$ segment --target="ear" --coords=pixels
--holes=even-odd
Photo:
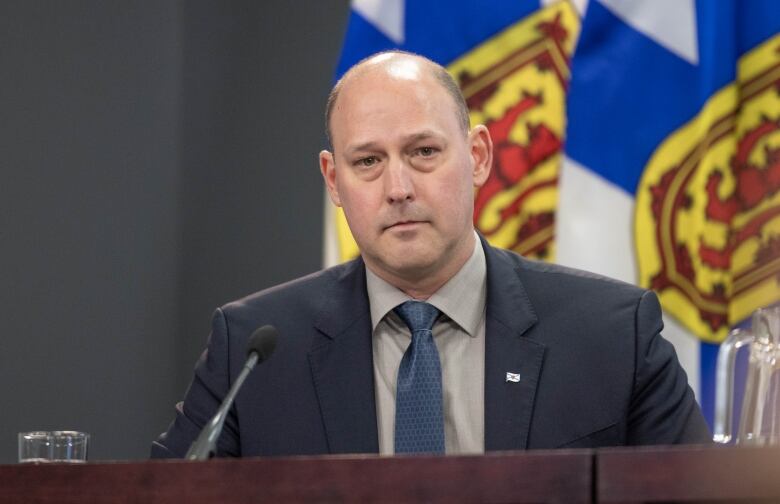
[[[338,193],[336,182],[336,171],[333,153],[326,150],[322,150],[319,155],[319,162],[322,175],[324,179],[329,196],[334,205],[341,207],[341,202]]]
[[[469,136],[470,153],[472,158],[473,166],[473,182],[475,187],[481,187],[487,181],[493,162],[493,144],[488,129],[483,125],[477,125],[470,131]]]

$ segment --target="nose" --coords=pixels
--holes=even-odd
[[[413,169],[402,160],[397,160],[389,164],[385,174],[385,185],[386,195],[388,203],[397,203],[413,200],[415,196],[411,170]]]

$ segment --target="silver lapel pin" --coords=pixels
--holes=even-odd
[[[520,373],[515,373],[507,372],[506,375],[506,382],[511,382],[515,383],[520,382]]]

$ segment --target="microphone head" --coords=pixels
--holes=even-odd
[[[248,357],[253,353],[257,353],[258,357],[258,364],[269,358],[276,348],[277,338],[278,333],[275,327],[269,325],[265,325],[255,330],[248,340],[247,353]]]

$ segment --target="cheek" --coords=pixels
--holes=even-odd
[[[438,187],[432,195],[439,201],[439,207],[450,217],[451,224],[455,225],[459,225],[461,220],[467,219],[470,220],[473,209],[474,190],[471,182],[463,177],[454,177],[450,176],[442,180]]]
[[[376,217],[377,212],[375,198],[369,186],[363,183],[359,186],[355,186],[342,182],[339,186],[339,194],[344,212],[353,235],[361,235],[370,230]]]

